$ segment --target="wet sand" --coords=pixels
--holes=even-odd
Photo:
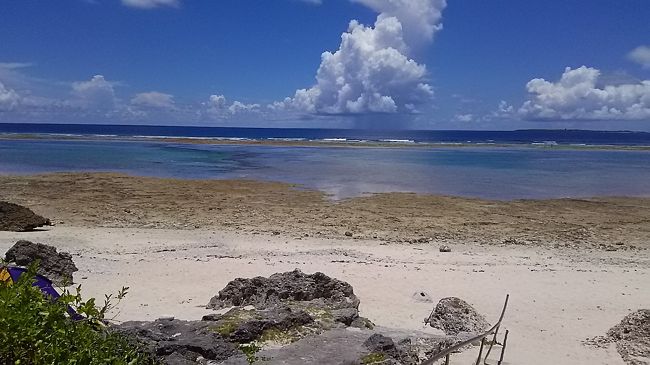
[[[278,234],[295,238],[313,237],[359,239],[373,239],[388,242],[423,243],[428,242],[465,244],[532,245],[598,248],[608,250],[631,250],[650,247],[650,198],[606,198],[498,201],[406,193],[387,193],[334,201],[322,193],[288,184],[243,180],[185,180],[139,177],[108,173],[61,173],[30,176],[0,176],[0,199],[22,204],[51,219],[55,224],[94,227],[172,228],[193,229],[215,228],[233,231]]]

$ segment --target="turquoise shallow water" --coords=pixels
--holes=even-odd
[[[336,199],[380,192],[414,192],[500,199],[612,196],[650,196],[650,151],[590,150],[569,150],[520,147],[398,148],[346,148],[197,145],[131,141],[0,140],[0,174],[27,174],[64,171],[112,171],[138,175],[182,178],[221,179],[241,178],[295,183],[324,191]]]

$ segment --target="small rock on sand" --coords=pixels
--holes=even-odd
[[[459,298],[455,297],[442,298],[426,321],[432,327],[442,330],[448,335],[456,335],[462,332],[479,333],[485,331],[489,326],[489,324],[482,315],[475,310],[470,304]]]
[[[422,291],[418,291],[418,292],[413,293],[412,298],[414,301],[424,303],[432,303],[433,301],[431,297],[428,293]]]

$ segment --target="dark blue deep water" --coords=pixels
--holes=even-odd
[[[295,138],[316,139],[339,138],[370,140],[409,139],[417,142],[498,143],[516,144],[508,147],[484,146],[464,147],[415,148],[405,144],[397,148],[286,147],[249,145],[206,145],[167,143],[142,140],[132,141],[108,140],[64,140],[53,136],[43,139],[0,139],[0,174],[27,174],[66,171],[112,171],[137,175],[184,178],[215,179],[243,178],[294,183],[328,192],[334,199],[379,192],[414,192],[500,199],[612,196],[650,196],[650,151],[600,149],[590,150],[583,149],[531,147],[531,143],[550,141],[561,144],[650,145],[648,133],[564,131],[469,132],[461,131],[406,131],[392,132],[341,130],[143,127],[128,126],[0,125],[0,133],[21,133],[137,136],[141,135],[244,138]]]
[[[325,129],[287,128],[246,128],[212,127],[160,126],[111,125],[53,124],[22,124],[0,123],[0,133],[54,134],[87,135],[191,137],[213,137],[259,139],[280,138],[316,140],[339,138],[354,140],[379,141],[392,140],[408,140],[416,142],[445,143],[493,143],[526,144],[538,142],[554,141],[559,144],[569,144],[650,146],[650,132],[563,130],[527,130],[505,131],[477,131],[383,130]]]

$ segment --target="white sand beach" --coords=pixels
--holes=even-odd
[[[84,295],[100,298],[125,286],[130,287],[129,294],[119,307],[116,320],[149,320],[168,315],[183,319],[198,319],[209,311],[203,306],[229,281],[237,277],[264,276],[297,268],[308,273],[319,271],[350,283],[361,300],[361,314],[381,326],[410,330],[436,331],[423,325],[423,320],[442,297],[453,296],[463,298],[472,304],[492,322],[498,315],[507,292],[512,296],[502,328],[511,330],[506,358],[508,364],[624,364],[614,346],[603,349],[584,345],[586,338],[602,335],[625,315],[650,303],[649,279],[650,258],[646,250],[615,252],[591,249],[559,249],[536,246],[451,245],[452,253],[440,253],[436,243],[398,244],[369,240],[333,239],[242,233],[220,230],[181,230],[55,226],[28,233],[0,232],[0,249],[2,253],[20,239],[48,243],[71,253],[80,271],[75,274],[75,282],[82,285]],[[452,363],[470,363],[475,353],[469,351],[453,357]],[[428,293],[434,302],[424,303],[413,300],[412,295],[418,292]]]

